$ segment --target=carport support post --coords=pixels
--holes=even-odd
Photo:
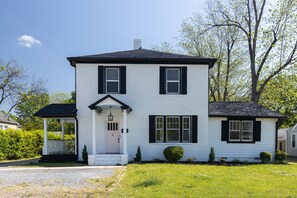
[[[43,151],[43,155],[47,155],[48,154],[47,147],[48,149],[47,142],[47,118],[45,118],[43,119],[44,123],[44,142]]]
[[[96,153],[96,114],[95,110],[92,110],[92,154],[95,155]]]
[[[123,145],[123,154],[126,155],[127,155],[127,111],[125,108],[123,111],[123,140],[124,138]]]
[[[63,152],[65,152],[65,140],[64,142],[65,138],[65,134],[64,127],[65,120],[61,120],[60,123],[61,121],[61,126],[62,140]]]

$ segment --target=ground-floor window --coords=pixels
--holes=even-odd
[[[253,141],[253,121],[251,120],[230,120],[229,123],[229,141],[234,141],[238,142],[242,141],[243,142]]]
[[[191,116],[155,116],[154,124],[155,126],[155,142],[191,142],[192,133],[191,126]]]

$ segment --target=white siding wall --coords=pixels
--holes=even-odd
[[[198,143],[188,144],[175,143],[174,145],[181,145],[185,150],[184,160],[190,157],[200,160],[208,160],[208,69],[208,65],[182,65],[188,67],[187,76],[188,81],[187,88],[187,95],[159,95],[159,66],[169,66],[167,65],[127,64],[127,84],[126,86],[127,94],[113,94],[114,97],[129,105],[133,110],[127,117],[127,126],[130,132],[127,134],[129,161],[134,159],[138,144],[141,146],[143,160],[153,160],[154,158],[163,159],[163,149],[168,146],[174,144],[156,143],[149,143],[149,115],[198,115]],[[81,153],[84,143],[87,147],[90,154],[91,153],[92,133],[91,111],[88,106],[107,94],[98,94],[98,65],[113,66],[120,66],[116,64],[77,64],[76,67],[77,98],[79,139],[79,159],[81,159]],[[97,116],[96,123],[97,129],[96,133],[97,149],[97,153],[104,153],[106,148],[105,135],[108,110]],[[112,114],[117,114],[114,119],[121,121],[122,117],[120,110],[112,110]],[[175,65],[180,67],[181,65]]]
[[[261,121],[261,141],[259,142],[248,144],[250,143],[228,143],[224,141],[221,141],[221,120],[227,120],[227,118],[223,118],[209,117],[209,147],[214,145],[216,158],[218,159],[222,157],[227,157],[227,161],[231,161],[235,159],[238,159],[242,161],[248,160],[249,161],[260,161],[253,158],[259,158],[259,153],[265,151],[269,151],[274,157],[275,149],[275,127],[276,119],[266,119],[262,118],[260,119],[256,119],[257,121]]]
[[[296,146],[294,149],[292,146],[292,133],[295,134],[296,134],[296,141],[297,139],[297,129],[296,125],[291,129],[293,130],[288,131],[287,136],[287,150],[288,156],[292,156],[297,157],[297,140],[296,143],[295,142]]]

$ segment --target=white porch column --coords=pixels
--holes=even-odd
[[[78,120],[74,119],[74,127],[75,141],[75,155],[77,155],[77,121]]]
[[[92,154],[95,155],[96,153],[96,114],[95,110],[92,110]]]
[[[127,155],[127,110],[124,109],[123,112],[123,154],[126,155]]]
[[[43,155],[47,155],[48,153],[48,151],[47,147],[48,149],[47,142],[47,118],[45,118],[43,119],[44,123],[44,142],[43,151]]]
[[[64,125],[65,121],[63,120],[59,121],[61,122],[61,128],[62,136],[62,140],[66,139],[65,138],[64,131]]]

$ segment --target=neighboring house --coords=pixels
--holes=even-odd
[[[297,141],[296,143],[297,139],[297,124],[295,125],[291,128],[291,129],[287,131],[287,150],[288,156],[290,156],[297,157]]]
[[[209,103],[208,98],[209,69],[214,66],[217,59],[205,58],[153,51],[139,48],[139,49],[87,56],[69,57],[68,59],[75,72],[76,107],[73,105],[67,109],[67,104],[63,104],[42,108],[36,115],[44,118],[45,138],[47,129],[47,117],[58,117],[62,119],[74,119],[76,128],[76,153],[78,156],[78,160],[82,160],[82,151],[85,144],[89,153],[88,158],[89,165],[99,165],[126,164],[134,158],[139,145],[142,153],[142,160],[149,161],[156,159],[164,159],[163,150],[169,146],[180,146],[184,148],[184,156],[182,160],[189,158],[199,161],[207,161],[211,146],[215,146],[216,159],[223,157],[230,162],[235,159],[253,161],[259,161],[259,152],[268,151],[274,155],[277,138],[277,121],[282,116],[252,102],[219,102]],[[49,155],[46,142],[43,152],[44,157]]]
[[[286,128],[284,129],[279,129],[278,132],[278,142],[277,149],[283,151],[287,152],[287,132],[292,128]]]
[[[5,130],[9,128],[14,129],[18,129],[19,127],[19,123],[10,117],[5,114],[4,112],[0,111],[0,129]]]

